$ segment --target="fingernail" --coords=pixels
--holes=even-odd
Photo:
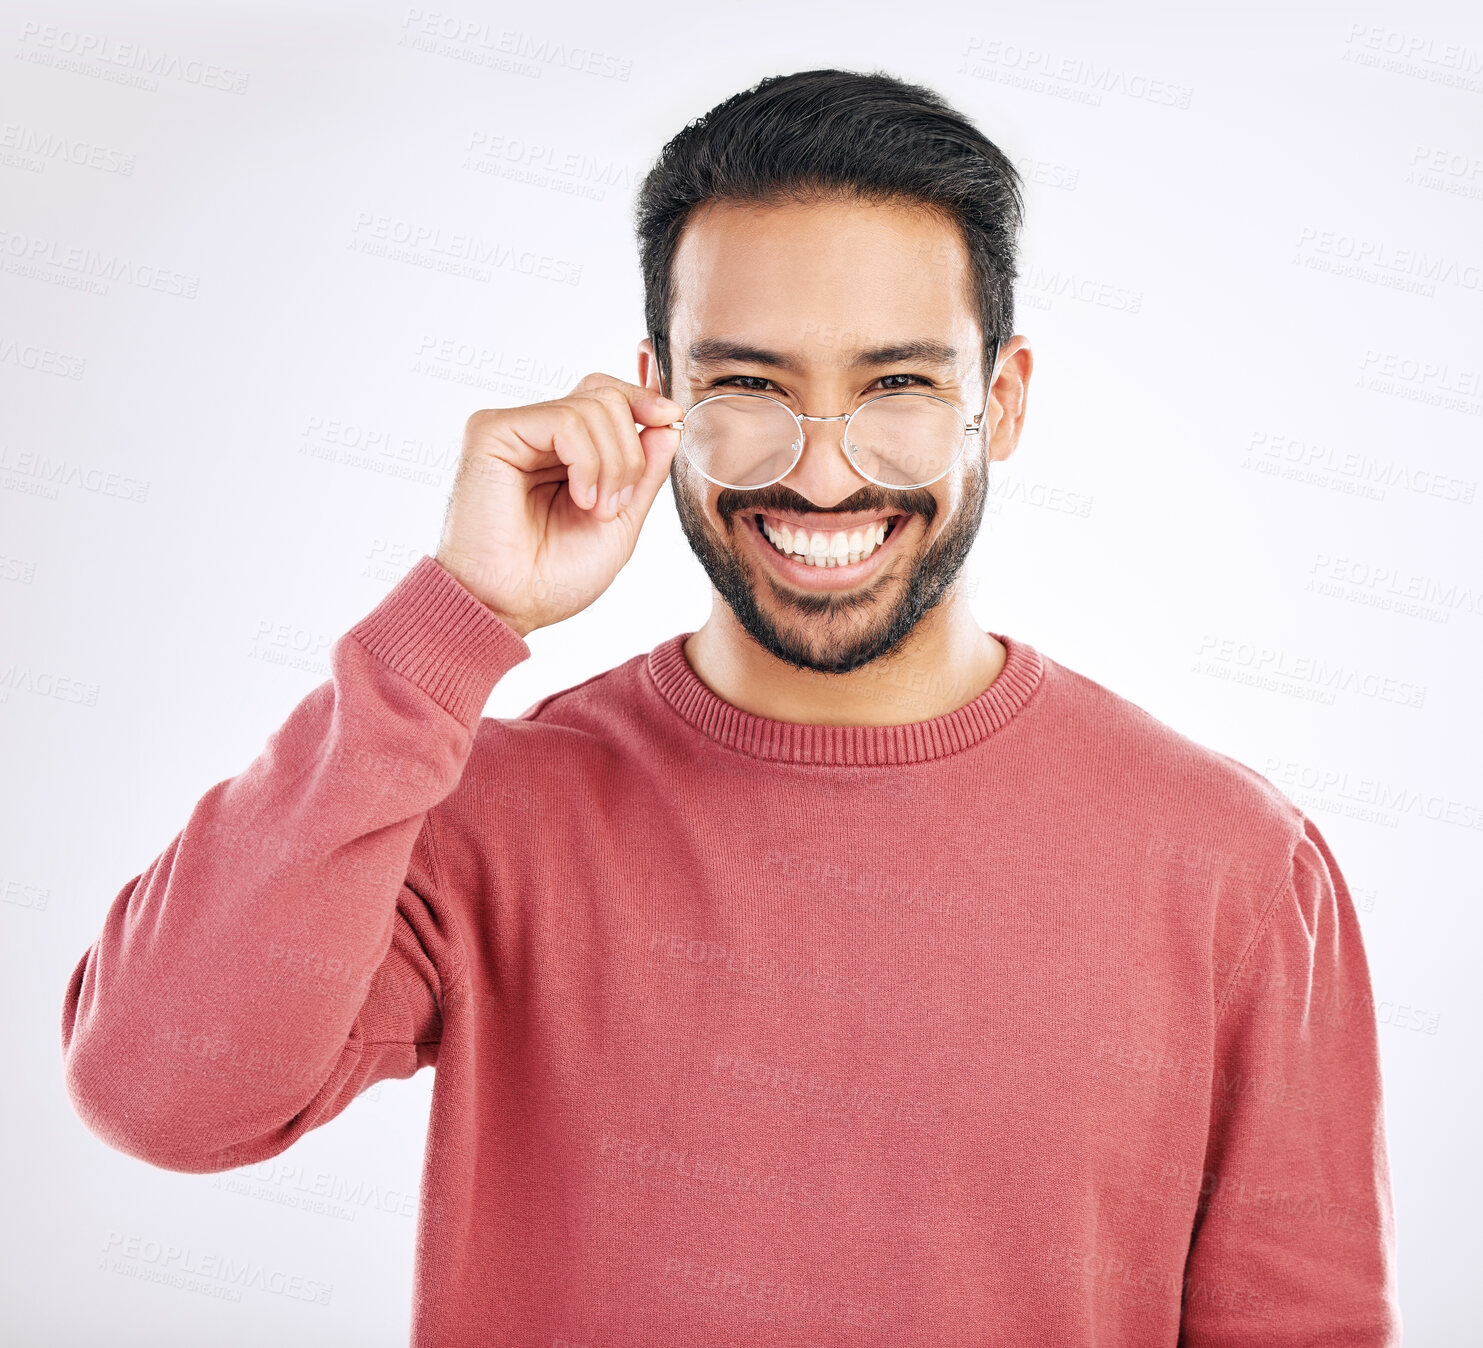
[[[618,500],[619,506],[627,506],[631,500],[634,494],[635,488],[635,484],[630,484],[621,491],[618,495]]]
[[[616,514],[618,507],[618,493],[611,493],[606,501],[606,506],[608,513]]]
[[[597,496],[597,487],[595,482],[582,489],[581,498],[585,503],[587,508],[595,507]]]

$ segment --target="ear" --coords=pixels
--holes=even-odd
[[[637,351],[638,359],[637,364],[638,382],[651,390],[664,394],[657,357],[652,340],[648,335],[639,342]]]
[[[1018,444],[1027,410],[1029,384],[1034,362],[1028,339],[1018,333],[999,351],[999,370],[991,391],[992,401],[1000,408],[1000,416],[989,438],[990,459],[1001,462],[1010,456]]]

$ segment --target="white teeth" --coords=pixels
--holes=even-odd
[[[884,520],[848,531],[828,532],[800,529],[794,530],[787,525],[773,526],[764,519],[761,526],[764,534],[779,551],[793,555],[808,564],[826,568],[854,563],[870,556],[884,540],[888,526]]]

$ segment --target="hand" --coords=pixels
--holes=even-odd
[[[641,525],[667,475],[680,435],[667,424],[681,419],[684,409],[655,392],[599,372],[586,375],[566,397],[516,408],[479,410],[469,418],[436,560],[521,636],[574,615],[592,603],[609,585],[632,554]]]

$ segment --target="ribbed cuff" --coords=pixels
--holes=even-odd
[[[385,664],[423,689],[456,719],[474,728],[497,681],[511,668],[532,655],[524,639],[456,580],[434,557],[424,554],[376,607],[347,633]]]

